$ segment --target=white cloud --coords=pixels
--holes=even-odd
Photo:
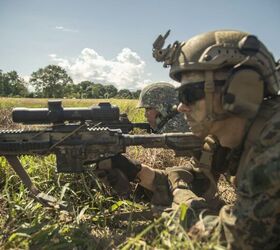
[[[112,84],[119,89],[125,88],[132,90],[140,89],[149,82],[152,80],[144,79],[148,76],[145,72],[145,68],[146,64],[140,57],[137,53],[128,48],[124,48],[116,57],[110,60],[106,59],[102,56],[98,54],[94,49],[86,48],[82,50],[80,55],[75,59],[71,60],[59,57],[55,54],[50,54],[49,57],[60,66],[64,68],[76,83],[86,80],[92,81],[96,83],[108,84]]]
[[[55,26],[55,29],[58,30],[65,32],[72,32],[77,33],[78,31],[78,30],[66,28],[62,26]]]
[[[29,81],[31,77],[30,75],[25,75],[21,77],[23,78],[25,82],[29,82]]]
[[[24,75],[22,76],[21,76],[24,80],[26,83],[28,83],[31,77],[30,75]],[[35,91],[35,89],[33,85],[29,84],[27,84],[27,86],[28,91],[33,92]]]

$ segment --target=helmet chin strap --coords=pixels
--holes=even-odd
[[[199,170],[204,173],[205,176],[209,179],[210,183],[210,187],[206,193],[207,199],[214,199],[217,193],[217,191],[215,179],[212,173],[212,166],[213,158],[215,154],[215,149],[219,144],[218,139],[211,135],[209,136],[211,126],[213,122],[217,120],[217,116],[214,112],[214,103],[215,85],[214,80],[213,71],[205,71],[205,81],[204,88],[205,96],[206,114],[205,118],[201,122],[201,126],[205,135],[205,140],[198,163],[199,163]],[[210,139],[210,147],[208,142]]]
[[[213,104],[215,89],[215,85],[214,80],[213,71],[205,71],[205,81],[204,85],[205,99],[206,111],[206,115],[204,119],[200,122],[202,128],[206,135],[208,135],[212,122],[215,120],[213,108]]]
[[[206,137],[209,133],[210,128],[212,124],[216,117],[213,110],[213,104],[215,89],[215,84],[214,80],[213,71],[204,71],[204,79],[203,79],[203,75],[201,79],[201,80],[204,80],[204,88],[205,98],[206,113],[204,118],[200,121],[196,123],[195,127],[194,132],[197,131],[202,133],[204,133],[199,135],[201,136],[205,135]]]
[[[205,79],[204,90],[205,94],[206,112],[206,116],[204,120],[202,122],[206,128],[210,129],[210,124],[211,126],[212,122],[222,120],[231,116],[228,112],[223,112],[225,113],[218,114],[214,112],[214,99],[215,91],[214,72],[212,71],[205,71]]]

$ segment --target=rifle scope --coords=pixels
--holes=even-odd
[[[106,102],[87,108],[73,108],[75,107],[67,108],[63,108],[61,100],[48,100],[48,108],[14,108],[12,112],[12,118],[14,122],[26,124],[40,124],[59,123],[63,123],[66,121],[71,122],[75,122],[79,121],[81,122],[89,120],[95,122],[114,121],[118,121],[120,115],[119,108],[116,106]]]

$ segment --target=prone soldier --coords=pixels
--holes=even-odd
[[[200,34],[185,42],[176,42],[163,50],[164,41],[160,46],[154,46],[153,56],[159,61],[170,67],[170,77],[182,84],[178,89],[180,102],[178,110],[186,115],[192,132],[205,140],[199,158],[194,158],[185,166],[176,167],[161,171],[152,169],[142,164],[127,159],[117,162],[112,161],[112,167],[120,170],[127,177],[128,181],[138,180],[142,186],[153,192],[152,202],[160,205],[175,206],[182,203],[188,204],[189,228],[190,235],[206,240],[214,231],[218,232],[220,241],[229,249],[277,249],[280,245],[280,177],[280,99],[279,95],[280,83],[279,64],[261,41],[255,36],[245,32],[232,30],[222,30]],[[210,203],[216,198],[217,182],[219,175],[228,171],[236,177],[237,197],[235,204],[223,206],[216,215],[210,215],[204,212],[201,220],[196,219],[202,210],[211,209]]]
[[[153,133],[159,134],[163,133],[180,132],[188,132],[189,128],[183,114],[177,111],[177,106],[179,103],[178,94],[175,88],[172,84],[163,82],[153,83],[143,88],[140,94],[137,108],[145,108],[145,116],[151,128]],[[120,194],[126,194],[130,192],[129,184],[125,175],[113,166],[122,165],[121,169],[126,173],[126,168],[130,168],[130,165],[137,166],[142,165],[136,161],[132,160],[121,154],[118,154],[112,158],[99,162],[98,171],[95,173],[100,177],[105,177],[107,178],[102,178],[104,183],[110,182],[114,189]],[[135,193],[138,198],[150,196],[150,192],[138,184]],[[148,170],[146,174],[145,170],[143,175],[150,174]],[[108,173],[104,175],[104,169]],[[121,183],[124,185],[117,185]],[[142,178],[146,180],[146,177]],[[111,169],[112,165],[113,169]]]
[[[184,132],[190,131],[184,118],[183,114],[177,111],[177,105],[179,104],[178,95],[177,91],[173,85],[169,83],[160,82],[158,83],[154,83],[147,86],[141,91],[137,108],[145,108],[145,116],[150,125],[153,129],[155,133]]]

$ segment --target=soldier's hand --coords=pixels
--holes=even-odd
[[[103,183],[107,186],[111,187],[118,195],[125,196],[131,193],[131,187],[129,182],[126,176],[118,169],[116,168],[114,169],[110,168],[112,169],[104,170],[96,170],[95,173]]]
[[[141,165],[139,162],[129,159],[121,154],[119,154],[111,158],[101,161],[97,165],[97,169],[95,173],[105,184],[111,186],[118,194],[122,194],[126,193],[130,191],[130,186],[129,182],[135,180],[138,173],[141,169]]]
[[[204,198],[199,197],[195,195],[192,191],[188,189],[183,189],[179,188],[173,191],[173,197],[172,208],[175,209],[179,206],[184,203],[185,204],[190,208],[195,210],[196,211],[207,208],[207,204]]]
[[[141,164],[138,161],[130,159],[125,156],[121,154],[118,154],[113,157],[109,159],[111,159],[112,168],[115,169],[119,169],[127,178],[130,182],[135,180],[142,167],[141,168]]]
[[[191,167],[187,165],[185,166],[178,166],[170,168],[167,168],[166,172],[167,172],[168,179],[173,198],[172,207],[172,208],[176,209],[179,205],[183,203],[187,205],[191,208],[196,210],[199,209],[203,209],[207,207],[207,204],[204,198],[199,197],[191,191],[190,187],[193,180],[193,176],[191,172]]]

